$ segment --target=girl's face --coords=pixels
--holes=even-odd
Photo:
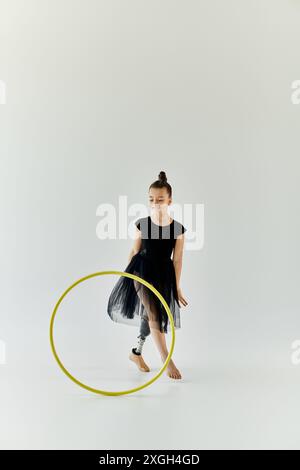
[[[151,208],[154,212],[162,214],[167,212],[167,207],[171,204],[172,200],[169,196],[169,195],[166,188],[162,188],[150,188],[149,193],[149,204]]]

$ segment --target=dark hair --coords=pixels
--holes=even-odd
[[[150,188],[166,188],[170,198],[172,197],[172,188],[170,184],[167,181],[166,173],[163,171],[161,171],[158,176],[158,180],[154,181],[150,186],[149,189],[150,191]]]

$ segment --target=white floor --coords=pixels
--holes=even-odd
[[[88,392],[73,383],[54,363],[44,368],[40,365],[24,367],[0,366],[1,407],[1,429],[0,448],[5,449],[239,449],[300,449],[300,409],[299,404],[300,390],[300,367],[274,368],[257,366],[223,366],[203,361],[199,364],[181,363],[181,370],[184,377],[180,382],[175,382],[164,375],[152,385],[137,393],[118,397],[102,396]],[[132,385],[148,378],[148,374],[138,373],[134,365],[128,361],[127,373]],[[91,378],[103,374],[103,368],[92,367],[83,371]],[[108,368],[106,374],[115,388],[125,389],[121,380],[114,380]]]

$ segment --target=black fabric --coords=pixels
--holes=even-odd
[[[136,275],[147,281],[155,287],[165,299],[171,311],[176,330],[181,327],[180,316],[180,309],[176,284],[176,278],[174,266],[171,257],[178,236],[186,231],[185,227],[173,219],[171,224],[163,227],[153,223],[150,216],[136,220],[135,224],[141,232],[141,250],[133,256],[125,271]],[[150,326],[168,334],[170,328],[168,316],[160,300],[148,287],[135,280],[122,276],[118,280],[109,297],[107,311],[113,321],[139,326],[142,318],[152,322]]]

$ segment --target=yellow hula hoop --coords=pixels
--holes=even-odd
[[[175,341],[175,334],[174,321],[169,307],[164,298],[154,286],[143,279],[130,273],[118,271],[101,271],[83,277],[71,285],[60,297],[55,307],[51,316],[50,327],[50,343],[53,354],[59,366],[66,375],[75,383],[86,390],[99,394],[110,396],[118,396],[136,392],[150,385],[160,377],[166,368],[171,358],[174,349]],[[159,299],[162,303],[167,313],[171,325],[172,337],[170,350],[165,362],[159,372],[154,377],[144,384],[140,386],[131,389],[119,391],[107,391],[93,388],[81,382],[69,373],[59,358],[55,348],[53,336],[53,329],[55,317],[59,306],[66,295],[78,284],[86,280],[97,276],[106,275],[110,275],[115,274],[120,276],[124,276],[138,281],[150,289]]]

